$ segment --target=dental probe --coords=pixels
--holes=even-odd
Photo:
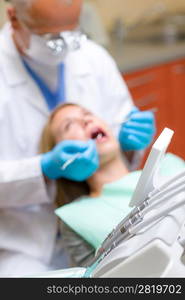
[[[80,154],[79,152],[75,154],[62,165],[64,166],[61,166],[61,169],[64,170],[72,163],[78,158],[80,157],[81,153]]]
[[[131,116],[129,115],[123,120],[119,118],[121,117],[116,118],[114,122],[113,121],[112,125],[120,125],[124,124],[131,119]],[[153,113],[157,112],[157,108],[152,108],[154,109],[148,109],[150,110],[141,111],[143,112],[147,111],[148,112],[153,112]]]

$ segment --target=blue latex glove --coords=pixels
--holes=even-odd
[[[43,155],[41,159],[41,167],[44,175],[45,175],[50,179],[66,178],[71,180],[78,181],[84,181],[94,173],[98,169],[99,165],[99,159],[95,143],[92,139],[86,142],[79,141],[69,140],[68,141],[64,141],[57,145],[49,152]],[[69,164],[68,165],[69,160],[73,159],[76,154],[79,156],[76,159]],[[66,165],[65,169],[61,168]]]
[[[128,116],[128,121],[124,122],[121,127],[119,134],[119,139],[121,147],[124,151],[136,150],[140,150],[144,149],[148,146],[149,146],[152,141],[156,131],[155,124],[155,118],[153,113],[149,111],[139,111],[135,106],[134,108]]]

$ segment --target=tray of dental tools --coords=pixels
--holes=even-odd
[[[161,162],[164,155],[173,135],[173,131],[167,128],[165,128],[152,147],[150,153],[146,162],[132,198],[129,205],[133,207],[131,212],[117,225],[107,237],[97,251],[92,263],[99,263],[109,256],[110,260],[112,255],[115,255],[115,249],[121,246],[122,251],[121,258],[132,255],[133,252],[143,247],[154,239],[160,239],[168,245],[172,245],[177,238],[179,238],[180,234],[184,229],[185,217],[185,170],[182,171],[168,179],[161,184],[157,184],[158,173]]]

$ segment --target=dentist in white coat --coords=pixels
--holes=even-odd
[[[155,131],[154,118],[150,112],[144,113],[133,107],[133,103],[126,86],[113,60],[104,49],[89,40],[85,41],[82,36],[73,31],[77,28],[81,9],[82,0],[11,0],[7,10],[9,21],[0,33],[0,187],[0,277],[14,277],[39,273],[47,270],[68,267],[67,255],[62,247],[62,237],[57,235],[57,220],[53,213],[54,204],[45,185],[45,178],[53,179],[63,177],[81,181],[92,175],[98,167],[98,158],[95,144],[92,140],[85,144],[80,142],[63,144],[52,152],[42,155],[38,155],[38,145],[42,129],[51,111],[58,105],[66,101],[79,103],[111,123],[119,113],[123,111],[123,120],[130,111],[130,120],[119,128],[118,136],[122,149],[126,151],[145,149],[151,142]],[[81,153],[81,157],[65,171],[61,171],[61,166],[68,160],[74,151]]]

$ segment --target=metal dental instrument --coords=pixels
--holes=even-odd
[[[119,237],[119,236],[123,234],[123,227],[125,232],[126,231],[134,224],[135,224],[141,220],[142,216],[141,217],[141,212],[148,204],[147,200],[145,200],[142,205],[133,209],[129,214],[129,215],[124,218],[112,231],[107,237],[104,241],[100,247],[97,251],[96,255],[96,259],[98,258],[105,252],[112,247],[112,245]]]
[[[165,206],[166,202],[168,202],[175,196],[183,192],[185,192],[185,179],[183,176],[183,180],[181,180],[175,187],[174,184],[170,186],[156,194],[153,197],[145,199],[142,204],[132,210],[130,214],[120,222],[116,228],[110,233],[99,249],[97,253],[98,256],[111,247],[111,245],[133,226],[141,222],[146,214],[160,204]]]
[[[162,195],[162,198],[160,195],[157,197],[148,200],[149,204],[144,210],[142,216],[146,215],[148,212],[155,208],[160,204],[160,205],[164,205],[164,202],[169,202],[173,197],[178,195],[179,194],[183,192],[185,192],[185,183],[183,182],[182,186],[179,187],[171,191],[165,195]]]
[[[120,115],[119,113],[119,115],[112,124],[116,126],[116,125],[120,125],[124,124],[128,121],[129,121],[131,117],[128,115],[124,120]],[[145,111],[149,112],[147,111],[152,112],[154,113],[157,112],[157,108],[153,108]]]
[[[185,191],[185,177],[183,177],[182,180],[178,180],[176,183],[172,184],[158,192],[153,195],[149,197],[148,196],[148,201],[150,205],[159,199],[163,197],[171,197],[177,193],[181,190],[183,191],[183,188]]]
[[[68,159],[61,168],[61,170],[64,170],[72,163],[78,158],[80,157],[81,153],[79,153],[79,152],[75,154],[71,157],[73,158]]]
[[[150,192],[148,196],[149,196],[149,198],[153,196],[159,192],[163,190],[167,187],[172,184],[172,185],[180,179],[182,179],[182,177],[185,177],[185,170],[184,170],[180,172],[176,175],[167,181],[166,181],[160,186],[156,188],[152,191]]]
[[[131,235],[135,234],[141,230],[145,227],[158,220],[166,216],[171,212],[184,205],[185,203],[185,195],[183,195],[183,198],[179,201],[171,205],[166,208],[165,208],[155,215],[150,217],[144,221],[140,223],[137,224],[130,229],[129,228],[129,232]]]
[[[135,235],[140,231],[149,225],[150,225],[156,221],[165,217],[171,212],[184,205],[185,205],[185,195],[183,195],[182,199],[179,201],[173,204],[166,207],[158,213],[150,217],[145,220],[142,218],[135,224],[129,228],[125,231],[123,231],[123,234],[118,236],[111,244],[110,247],[105,250],[101,255],[102,255],[101,260],[110,253],[111,250],[118,246],[120,242],[124,241],[131,237]]]

